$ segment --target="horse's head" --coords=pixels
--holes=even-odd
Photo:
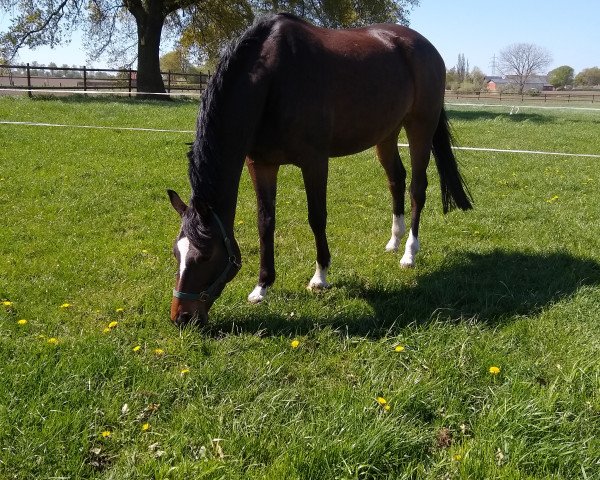
[[[186,205],[175,191],[167,190],[173,208],[180,214],[182,221],[181,230],[175,241],[173,251],[178,265],[178,269],[171,307],[171,320],[177,325],[184,325],[190,322],[204,324],[208,318],[208,312],[213,303],[220,295],[226,283],[233,279],[241,267],[239,247],[233,238],[228,236],[222,221],[215,212],[208,208],[198,208]]]

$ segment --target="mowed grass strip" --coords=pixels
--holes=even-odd
[[[328,234],[333,257],[330,291],[315,296],[305,290],[316,259],[300,173],[293,166],[281,168],[277,209],[276,256],[278,279],[264,305],[248,306],[246,296],[255,284],[259,260],[255,202],[247,172],[242,178],[235,230],[245,264],[213,308],[207,329],[179,331],[168,323],[168,311],[175,267],[170,248],[180,224],[165,195],[167,187],[189,197],[186,154],[192,134],[84,130],[0,125],[0,411],[0,478],[446,478],[594,478],[600,476],[600,319],[600,218],[597,159],[472,152],[457,152],[476,203],[474,212],[441,214],[437,176],[432,165],[416,270],[400,270],[399,256],[384,253],[392,218],[385,177],[372,151],[331,161]],[[461,145],[599,154],[598,116],[580,112],[540,111],[512,114],[452,106],[448,109]],[[198,106],[190,102],[146,102],[1,98],[0,119],[193,130]]]

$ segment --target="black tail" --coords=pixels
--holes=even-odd
[[[467,186],[458,169],[457,162],[452,149],[453,139],[450,129],[449,122],[444,108],[442,108],[437,128],[433,137],[433,145],[432,149],[440,179],[443,209],[444,214],[457,207],[463,210],[472,209],[472,198]]]

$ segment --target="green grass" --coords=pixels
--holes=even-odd
[[[422,248],[415,270],[400,270],[399,256],[384,253],[391,223],[390,200],[382,170],[372,151],[331,161],[328,236],[333,257],[331,291],[315,296],[305,290],[316,260],[300,174],[293,166],[280,169],[276,246],[278,278],[267,302],[255,307],[245,301],[257,278],[258,254],[254,196],[246,171],[243,175],[235,227],[245,266],[212,309],[207,329],[176,330],[167,318],[176,265],[170,249],[180,224],[165,195],[167,187],[189,196],[186,151],[193,134],[74,129],[0,125],[0,298],[13,304],[0,307],[0,478],[197,479],[412,479],[473,478],[542,479],[600,478],[600,212],[598,159],[461,151],[458,155],[476,202],[473,212],[442,215],[436,174],[433,166],[421,231]],[[512,116],[505,110],[449,107],[449,114],[461,145],[600,154],[599,113],[528,109]],[[114,100],[0,98],[0,120],[193,130],[197,108],[194,102],[151,103]],[[376,403],[379,395],[392,407],[387,412]],[[502,368],[496,377],[487,372],[492,365]],[[112,320],[119,326],[103,333]]]

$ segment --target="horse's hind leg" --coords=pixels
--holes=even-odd
[[[258,303],[265,299],[267,289],[275,282],[274,247],[275,213],[275,206],[278,165],[255,163],[252,159],[247,159],[247,166],[254,185],[257,199],[257,210],[260,247],[260,271],[257,285],[247,298],[250,303]]]
[[[411,205],[411,227],[405,247],[405,252],[400,262],[401,266],[407,268],[415,266],[415,257],[420,248],[420,244],[418,239],[419,233],[419,225],[421,212],[424,207],[426,199],[427,177],[426,172],[429,162],[432,145],[433,132],[435,131],[436,121],[419,120],[407,122],[405,127],[409,143],[412,170],[410,187]]]
[[[386,251],[393,252],[397,251],[400,245],[401,239],[405,232],[404,214],[405,212],[404,199],[406,187],[406,171],[403,165],[399,154],[397,142],[398,135],[396,134],[390,138],[376,146],[376,149],[379,160],[384,169],[388,179],[388,184],[392,199],[392,208],[393,212],[392,219],[391,237],[386,246]]]
[[[307,287],[310,290],[318,290],[331,287],[326,278],[327,271],[329,267],[331,258],[326,235],[326,224],[327,218],[326,197],[328,170],[328,159],[319,159],[314,163],[302,168],[302,172],[307,199],[309,224],[313,232],[315,239],[317,254],[317,259],[316,270]]]

